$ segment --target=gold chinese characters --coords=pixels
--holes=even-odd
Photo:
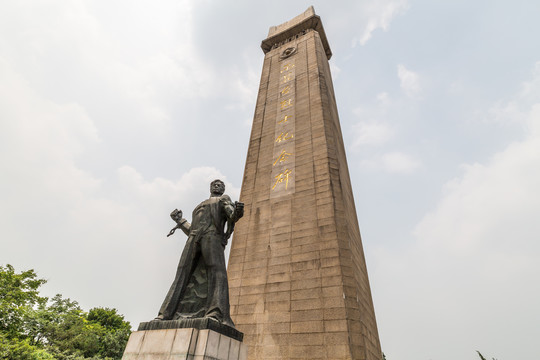
[[[293,170],[287,169],[286,170],[282,172],[275,176],[275,182],[272,188],[273,191],[277,185],[281,183],[285,182],[285,189],[289,188],[288,187],[289,177]]]
[[[294,116],[295,94],[295,67],[294,60],[289,60],[283,63],[280,68],[279,77],[279,86],[277,95],[278,99],[278,111],[275,126],[274,156],[272,168],[272,181],[271,190],[276,191],[273,196],[281,196],[283,190],[294,191]]]
[[[284,149],[278,157],[273,164],[274,167],[278,162],[281,163],[285,162],[286,161],[288,157],[292,155],[292,153],[287,153]]]
[[[282,132],[281,132],[276,139],[275,142],[279,142],[277,143],[291,139],[294,137],[293,134],[289,134],[289,132],[286,133]]]

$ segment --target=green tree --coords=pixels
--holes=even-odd
[[[120,359],[131,331],[131,326],[116,309],[104,308],[94,308],[87,313],[81,309],[77,302],[63,297],[59,294],[51,299],[39,296],[39,288],[46,280],[38,279],[33,269],[18,274],[11,265],[0,266],[0,359],[21,360],[42,360],[57,359],[61,360],[104,359]]]
[[[44,308],[44,315],[40,324],[41,336],[44,342],[47,346],[58,358],[63,359],[70,355],[75,355],[83,357],[92,357],[98,353],[100,349],[98,335],[93,332],[91,328],[87,327],[86,315],[75,300],[73,301],[68,298],[65,299],[59,294],[53,298],[48,306]]]
[[[22,340],[15,338],[7,338],[4,334],[0,333],[0,359],[19,360],[55,360],[54,356],[45,350],[35,346],[31,345],[27,338]]]
[[[33,269],[17,274],[12,266],[8,264],[5,267],[0,265],[0,331],[10,338],[25,336],[29,330],[28,325],[30,321],[34,316],[34,307],[45,304],[48,299],[39,296],[39,287],[44,284],[47,280],[39,279]]]
[[[92,308],[88,314],[88,321],[103,327],[103,334],[100,339],[101,345],[100,355],[104,357],[121,358],[131,332],[131,326],[129,322],[125,321],[123,316],[117,313],[117,309],[103,308]]]
[[[102,308],[93,308],[86,314],[76,302],[63,298],[57,294],[52,300],[45,312],[48,316],[45,322],[41,322],[42,335],[49,349],[59,359],[71,360],[73,355],[82,358],[109,359],[117,359],[121,358],[132,328],[122,315],[118,314],[116,309]]]

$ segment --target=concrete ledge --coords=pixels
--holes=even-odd
[[[223,324],[211,318],[198,318],[194,319],[168,320],[156,320],[140,323],[138,331],[149,330],[177,329],[186,328],[191,328],[201,330],[208,329],[227,336],[241,342],[243,341],[243,333],[229,326]]]

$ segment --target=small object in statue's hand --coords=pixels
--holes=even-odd
[[[168,237],[174,234],[176,229],[179,227],[177,226],[173,228],[172,228],[167,236]]]
[[[179,225],[179,223],[182,219],[182,215],[183,215],[181,210],[176,209],[171,212],[170,217],[178,224],[173,228],[172,228],[167,236],[168,237],[174,234],[176,229],[180,228]]]

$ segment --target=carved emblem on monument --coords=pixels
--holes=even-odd
[[[284,50],[280,56],[281,61],[282,60],[287,58],[295,54],[297,50],[296,47],[288,47],[288,48]]]

